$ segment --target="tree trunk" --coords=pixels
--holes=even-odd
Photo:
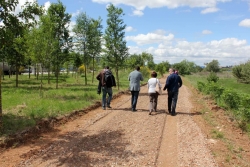
[[[85,65],[85,73],[84,71],[85,75],[85,85],[87,85],[87,65]]]
[[[43,68],[42,66],[42,71],[40,83],[40,96],[43,97],[43,89],[42,91],[43,87]]]
[[[1,84],[2,86],[1,76],[0,79],[0,130],[1,132],[3,128],[2,115],[2,89]],[[2,71],[0,68],[0,75],[2,75]]]
[[[95,70],[94,65],[94,57],[93,55],[93,59],[92,62],[93,60],[92,65],[93,69],[92,80],[92,85],[94,81],[94,68]]]
[[[18,80],[19,70],[17,60],[16,61],[16,87],[18,87]]]
[[[59,70],[59,65],[57,65],[56,69],[55,73],[56,71],[56,89],[58,89],[58,84]]]
[[[117,82],[117,87],[119,91],[119,81],[118,68],[116,68],[116,76],[117,80],[116,78]]]

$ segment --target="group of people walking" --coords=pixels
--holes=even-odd
[[[176,108],[179,91],[179,89],[182,85],[182,80],[180,76],[178,75],[178,71],[173,69],[174,68],[169,68],[169,74],[166,80],[165,86],[163,87],[160,82],[157,78],[157,74],[154,70],[151,74],[151,78],[148,81],[147,85],[148,89],[149,101],[149,116],[150,114],[151,116],[152,112],[157,112],[157,106],[159,93],[155,90],[156,86],[158,85],[160,89],[167,90],[168,94],[168,112],[173,116],[177,115],[176,114]],[[99,95],[102,90],[102,107],[105,111],[106,107],[111,109],[110,102],[111,104],[112,94],[112,86],[116,86],[115,79],[110,70],[108,66],[98,74],[96,78],[99,80],[98,91]],[[131,109],[133,112],[138,111],[136,107],[139,95],[140,89],[140,82],[143,81],[143,77],[139,66],[137,66],[134,71],[133,71],[129,74],[128,79],[130,81],[129,85],[129,89],[131,93]],[[107,78],[108,74],[107,75],[108,72],[111,76],[111,78],[109,82]],[[106,101],[106,98],[106,97],[108,93],[108,97]]]

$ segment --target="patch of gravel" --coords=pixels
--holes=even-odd
[[[186,98],[180,98],[179,101],[180,107],[178,107],[178,112],[179,110],[180,114],[178,114],[177,131],[178,131],[177,135],[178,141],[177,139],[178,147],[178,166],[183,167],[198,167],[203,166],[216,167],[218,166],[214,159],[214,158],[211,153],[207,146],[208,142],[204,135],[202,134],[201,130],[198,126],[193,120],[192,117],[194,117],[197,115],[193,115],[189,112],[192,108],[192,104],[187,100],[189,97],[189,93],[186,87],[184,87],[181,96],[184,94]]]

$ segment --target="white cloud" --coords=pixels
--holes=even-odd
[[[133,15],[137,16],[141,16],[145,14],[140,10],[134,10],[133,13]]]
[[[81,10],[78,10],[74,13],[72,13],[72,17],[75,17],[81,13]]]
[[[239,26],[246,27],[250,27],[250,19],[246,19],[242,20],[239,24]]]
[[[211,34],[213,33],[209,30],[204,30],[203,29],[202,34],[206,35]]]
[[[224,2],[228,2],[232,0],[91,0],[94,2],[107,4],[108,3],[112,3],[116,5],[121,4],[131,6],[139,10],[144,10],[146,7],[151,8],[158,8],[163,7],[174,8],[186,6],[193,8],[195,7],[202,8],[207,8],[205,12],[212,12],[212,9],[214,13],[216,9],[219,10],[216,7],[217,3]]]
[[[44,7],[45,10],[47,11],[51,4],[50,1],[46,1],[48,2],[45,2]]]
[[[215,7],[210,7],[212,8],[207,8],[201,11],[202,14],[213,13],[219,11],[219,9]]]
[[[142,45],[158,43],[165,43],[170,41],[174,39],[174,35],[173,34],[169,34],[168,36],[163,35],[161,31],[161,33],[153,32],[155,33],[149,33],[145,35],[144,34],[140,34],[136,36],[127,36],[126,39],[128,41],[133,41],[137,43],[138,45]]]
[[[127,32],[137,31],[133,28],[134,27],[129,26],[127,26],[125,30]]]
[[[202,42],[191,42],[184,40],[175,40],[173,33],[171,38],[167,39],[171,41],[169,43],[164,42],[166,39],[172,35],[164,36],[162,36],[161,40],[157,34],[149,33],[145,35],[141,34],[130,38],[137,42],[138,44],[145,43],[150,43],[157,42],[159,46],[153,47],[151,46],[147,48],[141,48],[138,46],[134,47],[130,47],[129,53],[134,54],[139,54],[143,52],[147,52],[152,54],[154,58],[155,63],[159,63],[163,61],[169,61],[171,64],[180,62],[185,59],[193,62],[199,65],[204,65],[204,63],[210,62],[214,59],[219,61],[220,65],[224,66],[229,65],[233,65],[238,64],[243,61],[243,62],[250,59],[250,55],[246,54],[250,52],[250,45],[248,45],[246,40],[240,40],[236,38],[227,38],[219,40],[214,40],[206,43]]]

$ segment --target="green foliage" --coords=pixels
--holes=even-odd
[[[227,107],[229,107],[229,109],[238,109],[239,107],[240,102],[240,98],[238,94],[234,91],[230,90],[232,89],[228,89],[224,91],[222,95],[222,98]]]
[[[239,126],[243,131],[247,131],[250,132],[250,98],[249,94],[239,93],[238,88],[236,93],[236,91],[222,86],[221,87],[219,83],[211,82],[206,83],[197,80],[197,84],[198,90],[206,94],[207,94],[216,99],[218,105],[224,108],[228,109],[237,121]]]
[[[213,60],[206,65],[206,70],[210,72],[215,72],[215,73],[220,71],[219,63],[218,60]]]
[[[83,74],[85,71],[85,67],[86,66],[82,65],[78,68],[78,72],[81,74]]]
[[[146,79],[150,78],[150,69],[148,67],[144,66],[145,67],[140,67],[140,73],[141,71],[143,78],[144,76],[144,80],[148,80]]]
[[[118,73],[121,68],[125,66],[125,62],[129,54],[128,51],[128,47],[126,46],[125,35],[125,31],[126,25],[123,20],[122,17],[124,14],[122,9],[116,7],[112,4],[107,7],[108,14],[107,17],[107,26],[105,30],[105,34],[104,34],[103,38],[105,41],[105,49],[103,50],[105,54],[104,57],[106,61],[107,62],[115,69],[117,84],[118,90],[119,88],[119,77]]]
[[[220,98],[220,97],[223,93],[225,89],[217,84],[218,83],[212,82],[207,84],[206,84],[203,91],[207,94],[209,94],[213,96],[213,97],[217,99]]]
[[[128,57],[126,60],[126,64],[128,68],[133,69],[136,67],[134,66],[146,66],[150,69],[153,70],[155,68],[155,64],[153,60],[153,55],[145,52],[144,52],[140,54],[133,54],[129,56]]]
[[[177,63],[173,64],[173,68],[177,70],[178,70],[179,74],[184,75],[190,75],[192,73],[198,72],[199,68],[194,62],[190,62],[186,60],[184,60],[179,63]]]
[[[210,72],[209,76],[207,77],[207,81],[210,82],[216,82],[220,79],[219,78],[216,74],[215,72]]]
[[[166,73],[171,66],[169,62],[167,61],[164,62],[164,61],[156,65],[155,71],[156,71],[162,76]]]
[[[197,84],[198,89],[200,92],[204,92],[205,84],[205,83],[198,81]]]
[[[248,83],[246,84],[250,83],[250,60],[245,63],[238,65],[234,66],[232,69],[233,76],[240,82],[244,83]]]
[[[219,139],[223,139],[224,138],[224,134],[221,132],[217,130],[213,130],[212,133],[214,138]]]

